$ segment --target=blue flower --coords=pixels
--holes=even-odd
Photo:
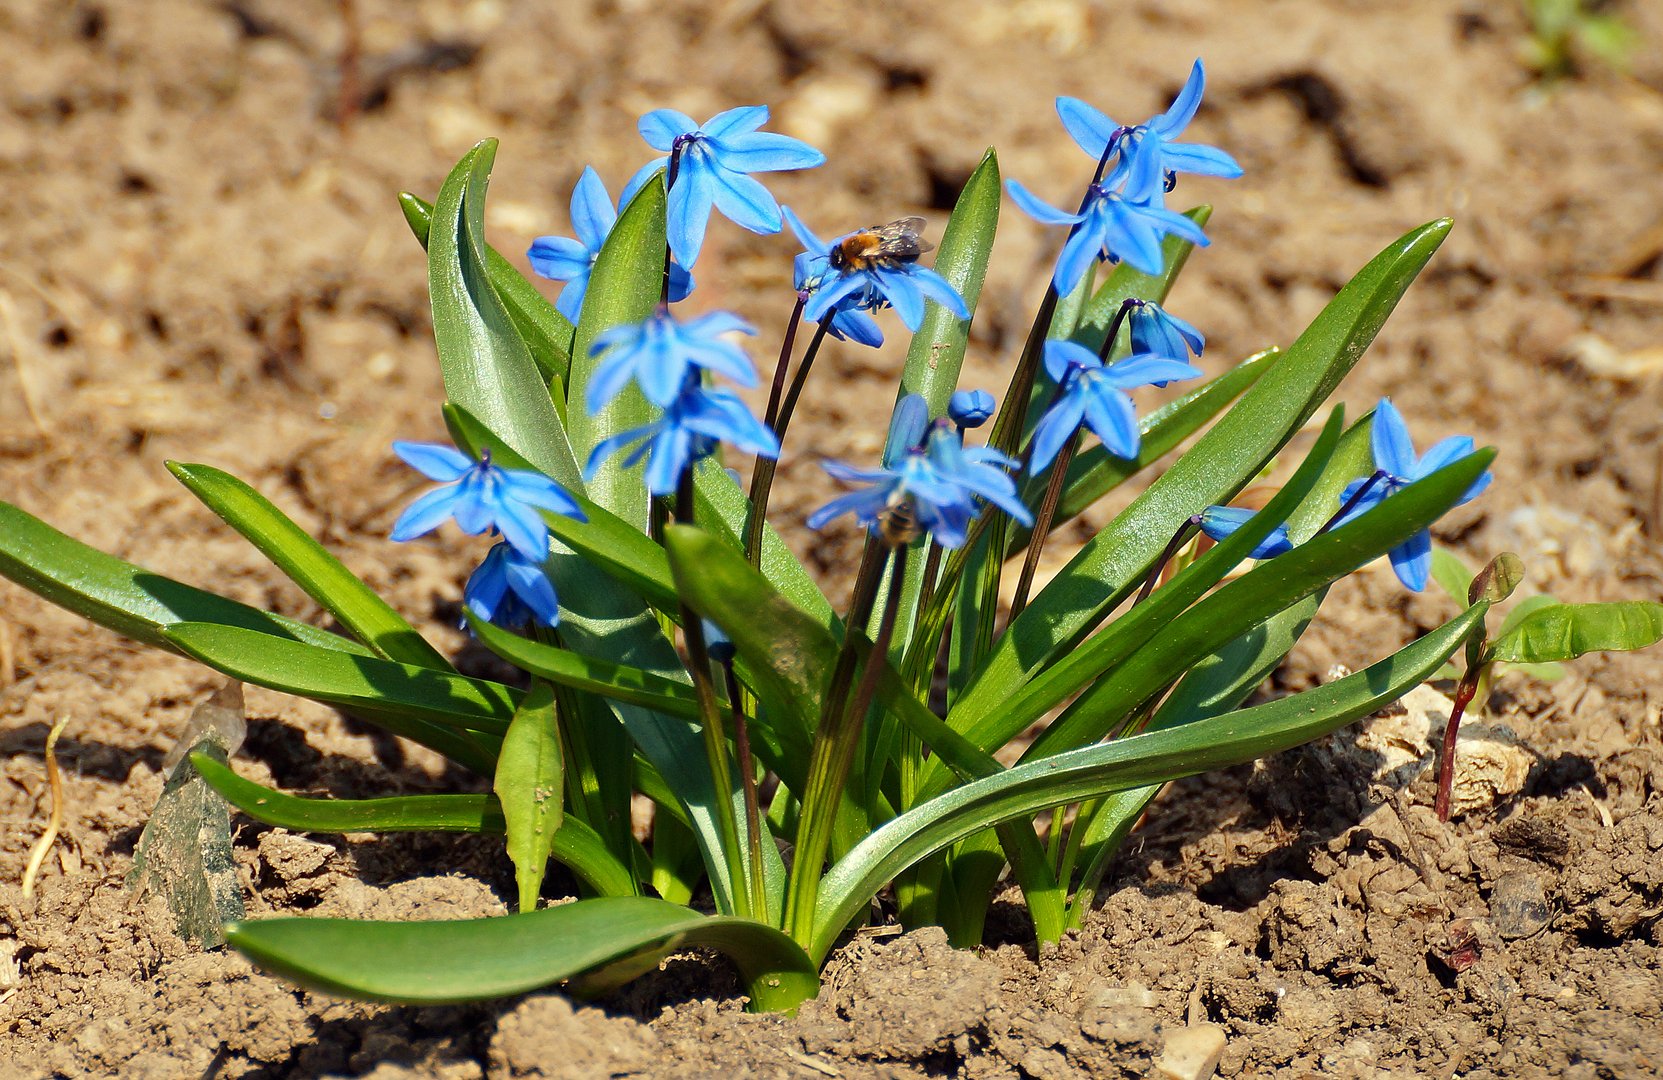
[[[1129,318],[1132,352],[1153,354],[1175,360],[1187,362],[1191,354],[1199,358],[1204,351],[1205,339],[1195,327],[1164,310],[1159,304],[1151,301],[1133,301],[1133,308]]]
[[[1184,173],[1232,178],[1242,176],[1242,169],[1228,153],[1207,145],[1178,143],[1177,139],[1192,120],[1202,99],[1205,76],[1202,61],[1196,60],[1186,84],[1167,111],[1139,125],[1123,127],[1092,106],[1077,98],[1059,97],[1055,103],[1061,121],[1073,140],[1095,160],[1101,160],[1112,142],[1116,145],[1118,160],[1104,183],[1112,188],[1123,183],[1128,194],[1159,201],[1167,174]]]
[[[875,319],[859,307],[858,298],[847,298],[840,303],[827,328],[829,335],[839,340],[848,340],[875,348],[883,343],[884,337]],[[803,251],[794,258],[794,285],[798,294],[806,299],[817,291],[826,278],[834,273],[826,255]],[[790,212],[782,207],[782,212]]]
[[[527,253],[532,268],[539,276],[567,283],[561,292],[555,306],[571,323],[578,321],[592,268],[617,218],[617,213],[603,182],[592,167],[587,166],[573,190],[570,206],[571,223],[578,238],[547,236],[535,239]],[[670,301],[679,302],[689,295],[694,286],[693,276],[673,261],[670,267]]]
[[[826,161],[824,154],[798,139],[757,130],[770,116],[766,105],[728,109],[700,125],[684,114],[670,109],[657,109],[642,116],[637,127],[645,141],[656,150],[679,155],[676,174],[668,195],[667,241],[676,260],[691,270],[699,256],[713,206],[743,228],[762,234],[776,233],[782,228],[778,203],[762,184],[747,174],[817,167]],[[671,160],[667,155],[647,163],[630,181],[622,198],[626,201]]]
[[[824,460],[821,466],[836,479],[867,487],[832,500],[809,517],[807,524],[816,530],[844,513],[853,513],[861,524],[876,528],[885,515],[903,509],[944,548],[958,548],[966,542],[968,527],[980,511],[977,498],[999,507],[1026,526],[1033,518],[1021,501],[1008,470],[1017,463],[988,447],[965,449],[956,431],[943,425],[932,429],[924,448],[911,447],[894,466],[861,470],[838,461]]]
[[[492,547],[483,560],[470,576],[464,588],[465,621],[476,617],[506,628],[519,628],[533,622],[552,627],[558,624],[559,614],[556,592],[540,563],[524,556],[507,543],[498,543]]]
[[[1433,445],[1423,456],[1417,456],[1405,422],[1388,398],[1379,400],[1371,430],[1371,447],[1377,471],[1373,476],[1352,481],[1340,495],[1341,507],[1351,505],[1338,524],[1348,523],[1403,488],[1475,452],[1474,440],[1469,436],[1451,436]],[[1405,586],[1416,593],[1423,590],[1430,576],[1432,543],[1429,529],[1420,531],[1388,553],[1394,571]],[[1463,505],[1485,490],[1494,478],[1487,470],[1464,492],[1456,505]]]
[[[1033,436],[1030,472],[1038,475],[1056,456],[1084,422],[1099,438],[1109,453],[1131,460],[1139,454],[1140,438],[1134,405],[1124,390],[1139,386],[1200,376],[1200,370],[1180,361],[1139,353],[1106,367],[1094,352],[1071,341],[1055,340],[1045,342],[1044,367],[1059,389],[1056,399],[1036,425]]]
[[[1256,512],[1242,508],[1223,506],[1210,506],[1194,519],[1200,530],[1215,541],[1222,541],[1248,522]],[[1279,525],[1249,553],[1249,558],[1257,560],[1268,559],[1289,551],[1293,546],[1285,525]]]
[[[520,555],[539,563],[547,559],[549,550],[548,530],[539,510],[548,510],[583,521],[587,518],[580,507],[558,483],[536,471],[505,469],[491,463],[488,450],[478,462],[450,446],[395,441],[392,448],[401,459],[428,478],[449,485],[426,494],[410,505],[395,523],[390,539],[403,542],[425,535],[451,517],[466,534],[477,535],[489,529],[500,533]]]
[[[756,386],[754,366],[740,347],[720,337],[733,331],[753,335],[755,330],[732,313],[717,311],[681,324],[661,307],[642,322],[616,326],[598,335],[590,348],[591,355],[609,354],[593,371],[586,394],[586,406],[593,415],[620,394],[632,379],[650,402],[666,408],[679,396],[693,369],[716,371],[744,387]]]
[[[885,304],[892,305],[909,330],[916,332],[923,318],[925,297],[938,301],[960,320],[970,319],[969,311],[958,291],[938,273],[915,262],[899,262],[873,266],[869,269],[833,269],[828,260],[804,311],[805,317],[817,322],[829,312],[846,308],[871,309]],[[785,220],[811,257],[826,257],[842,237],[830,242],[820,240],[788,207],[781,210]]]
[[[1151,277],[1162,273],[1164,262],[1160,241],[1170,233],[1201,247],[1211,243],[1201,228],[1188,218],[1153,201],[1138,201],[1100,184],[1090,186],[1082,212],[1074,215],[1050,206],[1013,179],[1006,181],[1006,189],[1021,209],[1042,224],[1073,226],[1059,257],[1053,279],[1059,295],[1068,296],[1083,279],[1093,260],[1123,261]]]
[[[991,394],[984,390],[956,390],[949,399],[948,414],[952,421],[962,429],[977,429],[995,414],[997,403]]]
[[[771,430],[751,414],[744,402],[731,392],[707,389],[695,381],[687,383],[682,393],[669,403],[661,417],[651,423],[608,437],[594,448],[586,466],[585,479],[591,478],[601,462],[632,443],[640,443],[624,460],[625,468],[635,466],[644,456],[648,459],[645,478],[648,491],[656,497],[673,494],[683,473],[697,461],[712,454],[721,442],[729,442],[741,450],[771,459],[779,456],[779,442]]]

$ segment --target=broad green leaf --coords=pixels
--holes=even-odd
[[[1039,758],[1102,736],[1120,719],[1156,695],[1172,678],[1264,619],[1368,563],[1430,525],[1456,503],[1494,457],[1494,450],[1481,450],[1401,490],[1356,519],[1263,563],[1200,601],[1150,639],[1113,672],[1093,684],[1029,746],[1024,757]]]
[[[934,260],[934,269],[958,290],[973,316],[979,301],[998,222],[1001,197],[1000,171],[995,150],[989,148],[963,187],[947,223]],[[945,415],[949,397],[956,390],[971,322],[961,320],[936,302],[929,300],[921,326],[912,339],[896,400],[912,392],[923,396],[933,418]]]
[[[1348,283],[1310,326],[1237,403],[1119,517],[1087,543],[1038,597],[1013,621],[980,668],[978,676],[955,706],[961,729],[993,711],[1134,590],[1180,523],[1208,505],[1228,502],[1303,425],[1359,359],[1407,287],[1446,237],[1451,224],[1446,218],[1413,231],[1385,250]]]
[[[1498,637],[1506,634],[1517,626],[1527,616],[1543,608],[1557,605],[1561,602],[1549,595],[1537,594],[1523,598],[1511,608],[1503,619],[1497,632]]]
[[[230,626],[188,622],[164,626],[162,633],[178,650],[223,673],[241,681],[335,705],[368,719],[407,718],[501,736],[506,730],[522,694],[500,684],[381,659],[341,653]]]
[[[496,140],[486,139],[470,150],[453,169],[440,191],[432,215],[428,243],[430,293],[435,337],[446,398],[469,411],[526,461],[571,489],[578,479],[571,448],[540,371],[491,281],[484,238],[483,214],[489,175],[497,147]]]
[[[547,382],[557,381],[556,385],[562,388],[567,380],[574,329],[570,322],[546,300],[536,286],[491,246],[486,246],[486,266],[489,279],[519,334],[526,344]],[[433,210],[432,205],[409,192],[399,194],[400,207],[413,233],[424,249],[428,246]]]
[[[572,448],[585,466],[594,447],[607,437],[648,423],[656,412],[633,384],[597,414],[591,414],[586,403],[589,385],[601,358],[590,354],[598,335],[615,326],[639,322],[651,315],[659,300],[665,256],[665,187],[659,181],[645,183],[622,211],[592,268],[574,341],[567,415]],[[645,531],[648,515],[648,497],[640,465],[627,473],[616,455],[597,468],[587,486],[591,498],[622,519]]]
[[[160,633],[162,627],[179,622],[219,623],[347,654],[370,656],[370,650],[344,637],[198,589],[132,565],[71,538],[9,503],[0,502],[0,574],[55,604],[140,643],[170,651],[179,651]]]
[[[210,466],[169,462],[167,467],[194,495],[250,542],[346,628],[378,654],[392,660],[449,672],[455,668],[385,601],[267,499],[236,477]]]
[[[1014,767],[993,777],[968,783],[918,806],[881,827],[832,868],[822,881],[811,955],[823,959],[846,926],[888,881],[926,856],[999,822],[1026,818],[1042,810],[1253,760],[1306,743],[1371,713],[1414,687],[1458,648],[1485,612],[1482,603],[1397,653],[1360,672],[1306,692],[1184,726],[1087,747]]]
[[[813,579],[771,524],[765,522],[762,536],[761,569],[769,581],[801,610],[835,633],[840,633],[840,622],[832,606]],[[743,550],[742,537],[749,505],[748,496],[714,457],[705,459],[696,466],[695,483],[697,521],[701,526],[719,531],[735,550]]]
[[[714,948],[734,961],[752,997],[752,1008],[789,1009],[817,992],[817,968],[791,939],[764,924],[731,917],[702,915],[685,907],[646,897],[605,897],[504,917],[454,921],[381,922],[343,919],[279,918],[231,923],[226,929],[229,942],[260,966],[309,987],[355,998],[421,1004],[438,1004],[507,997],[578,976],[647,949]]]
[[[1663,604],[1647,601],[1630,601],[1612,603],[1562,604],[1541,607],[1522,618],[1511,629],[1490,644],[1490,658],[1506,663],[1535,664],[1571,660],[1593,651],[1628,651],[1643,648],[1663,639]]]
[[[537,682],[519,705],[503,739],[492,784],[506,825],[506,850],[515,868],[519,911],[535,910],[554,837],[563,822],[564,766],[553,690],[545,683]]]

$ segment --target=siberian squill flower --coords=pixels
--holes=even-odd
[[[726,110],[700,125],[684,114],[670,109],[657,109],[642,116],[637,127],[647,144],[668,155],[654,160],[638,171],[625,188],[624,201],[676,157],[675,174],[668,193],[667,235],[675,259],[691,271],[700,252],[713,206],[740,226],[760,234],[773,234],[782,228],[778,203],[762,184],[747,174],[817,167],[826,161],[824,154],[800,140],[779,134],[757,131],[770,117],[767,106],[750,106]]]
[[[1373,476],[1352,481],[1340,495],[1341,507],[1351,506],[1338,524],[1342,525],[1363,514],[1404,487],[1472,454],[1476,448],[1471,436],[1450,436],[1431,446],[1425,454],[1417,457],[1405,422],[1388,397],[1380,399],[1371,428],[1371,447],[1377,471]],[[1421,530],[1388,553],[1393,568],[1400,581],[1413,592],[1422,591],[1430,577],[1432,544],[1430,530]],[[1463,493],[1456,505],[1463,505],[1485,490],[1494,478],[1487,470]]]
[[[631,444],[637,444],[622,463],[626,469],[647,458],[645,478],[648,491],[655,496],[675,495],[681,475],[697,461],[712,454],[722,441],[760,457],[778,458],[780,444],[770,429],[753,416],[743,401],[730,391],[707,389],[691,378],[656,421],[609,437],[594,447],[586,466],[585,478],[589,480],[602,462]]]
[[[1203,64],[1197,59],[1186,83],[1167,111],[1139,125],[1122,126],[1083,100],[1066,96],[1057,98],[1056,108],[1063,125],[1075,142],[1095,160],[1100,160],[1113,142],[1119,157],[1104,184],[1111,187],[1124,183],[1128,192],[1160,194],[1167,174],[1185,173],[1230,178],[1242,176],[1242,169],[1227,152],[1208,145],[1179,143],[1178,138],[1194,117],[1203,95],[1205,76]]]
[[[582,521],[587,520],[583,510],[558,483],[536,471],[503,468],[492,464],[488,450],[478,461],[446,445],[395,441],[392,448],[403,461],[430,479],[449,485],[417,498],[396,521],[390,539],[404,542],[424,535],[452,517],[466,534],[477,535],[491,529],[499,533],[521,555],[540,564],[549,554],[548,528],[539,511],[548,510]]]
[[[593,373],[587,389],[586,406],[594,414],[611,402],[633,379],[650,402],[660,407],[668,407],[680,394],[693,368],[718,372],[744,387],[756,386],[756,371],[741,347],[722,338],[729,333],[755,334],[754,329],[732,313],[717,310],[682,324],[661,307],[644,321],[616,326],[598,335],[590,349],[591,355],[607,354]]]
[[[991,394],[984,390],[974,390],[958,390],[951,395],[948,406],[948,414],[952,421],[961,429],[977,429],[995,414],[997,403]]]
[[[1187,362],[1192,353],[1198,359],[1204,351],[1205,338],[1193,325],[1172,315],[1155,302],[1135,300],[1129,317],[1131,346],[1134,353],[1147,353]]]
[[[858,306],[858,298],[848,298],[837,307],[827,328],[828,335],[839,340],[848,340],[874,348],[882,345],[884,336],[875,319]],[[793,264],[795,288],[799,295],[806,298],[814,294],[833,272],[827,255],[803,251],[796,256]],[[782,207],[782,213],[790,212]]]
[[[554,587],[538,561],[527,558],[505,541],[493,546],[465,584],[463,597],[466,619],[478,618],[506,628],[516,629],[533,622],[552,627],[559,622],[558,602]]]
[[[835,479],[866,487],[836,498],[810,515],[807,524],[816,530],[842,514],[853,513],[859,523],[882,532],[897,520],[915,522],[918,529],[929,532],[943,548],[954,549],[966,543],[968,527],[980,511],[979,499],[997,506],[1025,526],[1033,522],[1007,470],[1017,463],[988,447],[964,448],[956,430],[939,424],[931,429],[924,447],[910,447],[893,465],[865,470],[829,459],[821,465]],[[908,532],[903,523],[897,541]]]
[[[1162,273],[1164,260],[1160,242],[1168,234],[1175,235],[1200,247],[1211,243],[1198,224],[1181,214],[1164,208],[1155,196],[1141,201],[1097,183],[1089,188],[1081,213],[1069,213],[1045,203],[1014,179],[1006,180],[1006,189],[1020,208],[1041,224],[1073,226],[1056,264],[1053,281],[1059,295],[1068,296],[1084,278],[1094,259],[1112,262],[1123,261],[1151,277]]]
[[[586,167],[574,188],[570,204],[570,217],[576,238],[546,236],[535,239],[526,253],[533,270],[541,276],[566,283],[556,302],[556,309],[574,324],[578,321],[592,268],[618,216],[603,181],[592,167]],[[693,277],[679,264],[671,261],[669,300],[677,303],[691,293],[694,285]]]
[[[1039,420],[1034,431],[1030,472],[1036,475],[1049,465],[1084,422],[1114,456],[1131,459],[1138,455],[1140,439],[1135,408],[1125,390],[1149,384],[1198,377],[1202,371],[1184,362],[1148,354],[1136,354],[1106,367],[1093,351],[1071,341],[1053,340],[1045,343],[1044,364],[1047,372],[1059,388],[1056,399]]]
[[[1249,509],[1229,506],[1210,506],[1193,520],[1206,535],[1215,541],[1222,541],[1243,526],[1255,515],[1255,511]],[[1279,525],[1249,553],[1249,558],[1257,560],[1269,559],[1286,552],[1293,546],[1285,525]]]
[[[826,267],[804,310],[805,317],[817,322],[829,312],[849,308],[870,309],[886,304],[893,307],[909,330],[916,332],[923,318],[925,297],[934,299],[963,321],[969,318],[968,308],[956,289],[937,272],[914,261],[875,260],[867,267],[848,266],[840,269],[832,266],[829,254],[850,233],[829,242],[821,240],[788,208],[782,209],[784,219],[810,256],[827,258]]]

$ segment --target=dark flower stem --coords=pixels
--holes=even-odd
[[[800,325],[808,294],[799,292],[782,341],[777,362],[770,389],[770,394],[764,418],[765,423],[772,429],[777,417],[786,382],[786,378],[797,332]]]
[[[1078,429],[1063,445],[1051,467],[1051,473],[1042,502],[1035,516],[1035,524],[1026,552],[1015,595],[1011,605],[1010,619],[1014,620],[1026,606],[1043,545],[1049,534],[1061,496],[1068,470],[1080,442],[1080,434]]]
[[[1326,533],[1335,527],[1358,505],[1375,484],[1387,476],[1384,471],[1376,470],[1358,489],[1339,511],[1320,528],[1315,535],[1319,536]]]
[[[678,176],[682,144],[679,136],[672,146],[665,176],[665,188],[667,197]],[[670,301],[670,284],[672,253],[667,239],[666,241],[661,287],[660,305],[667,307]]]
[[[1133,607],[1144,602],[1153,591],[1166,567],[1188,541],[1192,534],[1192,530],[1198,528],[1201,520],[1199,515],[1192,515],[1176,531],[1166,547],[1153,565],[1133,603]]]
[[[766,922],[766,896],[753,896],[748,888],[744,854],[728,796],[732,783],[729,767],[727,743],[711,673],[710,657],[699,616],[684,601],[680,606],[684,639],[688,655],[688,666],[695,689],[701,720],[701,732],[717,805],[712,807],[717,820],[737,913]],[[687,525],[695,524],[693,475],[691,467],[682,473],[676,493],[676,520]]]
[[[753,471],[746,531],[746,553],[753,567],[760,567],[763,530],[771,489],[777,466],[777,460],[759,457]],[[788,390],[776,411],[770,402],[769,425],[782,446],[787,428],[810,370],[830,327],[832,315],[828,314],[818,325]],[[775,377],[776,388],[784,367],[783,362]]]
[[[733,722],[735,755],[740,772],[745,804],[749,886],[754,916],[766,913],[766,890],[762,854],[762,834],[758,790],[748,731],[748,720],[742,705],[745,696],[736,676],[731,655],[721,660]]]
[[[1469,665],[1457,687],[1440,751],[1435,810],[1440,821],[1447,822],[1451,814],[1452,792],[1458,731],[1465,711],[1475,696],[1480,682],[1483,668]]]
[[[861,628],[867,623],[891,554],[870,530],[845,625],[845,636],[815,730],[799,820],[784,921],[784,930],[805,947],[813,940],[816,898],[844,785],[860,740],[865,709],[884,667],[904,583],[908,548],[903,545],[893,549],[889,594],[876,638],[867,654],[867,668],[856,697],[858,708],[849,709],[851,685],[861,651]]]

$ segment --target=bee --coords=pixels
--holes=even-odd
[[[872,225],[856,231],[838,241],[828,254],[829,265],[837,271],[862,271],[914,262],[922,254],[932,249],[934,245],[920,238],[919,231],[925,224],[923,217],[907,217],[882,225]]]
[[[921,534],[913,509],[912,503],[907,499],[892,500],[878,516],[879,536],[888,547],[895,548],[909,544]]]

